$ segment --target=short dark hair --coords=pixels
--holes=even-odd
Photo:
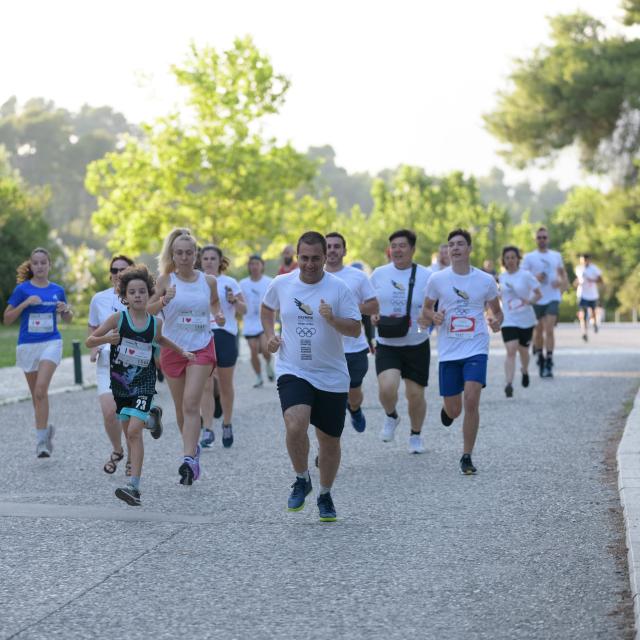
[[[522,256],[519,248],[514,245],[508,245],[503,247],[501,257],[501,261],[503,266],[505,266],[505,261],[504,259],[507,252],[514,251],[519,261],[521,260]]]
[[[582,257],[586,259],[591,259],[591,254],[587,253],[582,253],[581,256]]]
[[[387,240],[391,243],[395,239],[401,237],[406,237],[409,243],[413,247],[415,247],[417,238],[416,234],[412,230],[406,229],[399,229],[391,234]]]
[[[249,262],[251,262],[253,260],[257,260],[261,262],[264,266],[264,261],[260,254],[253,254],[249,256],[248,261]]]
[[[315,231],[308,231],[303,233],[298,240],[296,248],[296,252],[299,253],[300,245],[304,243],[304,244],[311,245],[320,244],[322,247],[323,253],[326,257],[327,249],[326,240],[324,236],[320,233]]]
[[[133,260],[127,256],[123,254],[118,254],[120,255],[114,255],[111,259],[109,267],[111,269],[116,261],[120,260],[125,261],[130,267],[134,264]]]
[[[326,234],[325,238],[340,238],[343,244],[344,249],[346,254],[347,246],[346,240],[344,236],[338,232],[333,231]]]
[[[140,280],[144,281],[147,287],[150,298],[155,291],[155,281],[153,277],[149,272],[146,266],[141,264],[137,265],[134,264],[126,268],[120,275],[118,282],[118,295],[123,304],[127,304],[126,299],[126,292],[128,284],[134,280]]]
[[[453,230],[448,234],[447,241],[450,241],[454,237],[459,235],[465,238],[466,242],[470,247],[472,244],[471,237],[470,233],[466,230],[461,228],[458,228]]]

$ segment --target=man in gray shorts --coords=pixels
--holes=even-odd
[[[539,282],[542,295],[537,304],[533,305],[537,320],[533,338],[533,353],[537,358],[540,376],[544,378],[553,378],[553,352],[555,345],[554,331],[559,313],[559,306],[563,291],[568,288],[568,281],[561,254],[556,251],[549,249],[549,231],[544,227],[540,227],[536,233],[536,239],[537,249],[525,255],[522,264],[523,269],[530,271]]]

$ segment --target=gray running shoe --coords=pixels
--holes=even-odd
[[[49,458],[51,454],[46,440],[37,443],[36,452],[37,458]]]
[[[149,418],[147,426],[150,431],[152,438],[156,439],[160,438],[163,432],[162,416],[163,412],[162,408],[159,406],[153,406],[149,412]]]

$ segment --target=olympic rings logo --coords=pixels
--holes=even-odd
[[[316,334],[316,329],[313,327],[303,327],[299,326],[297,327],[296,328],[296,332],[299,337],[309,338]]]

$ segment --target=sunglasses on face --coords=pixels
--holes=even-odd
[[[110,272],[112,275],[116,275],[125,270],[127,269],[125,268],[118,268],[112,267],[110,268]]]

